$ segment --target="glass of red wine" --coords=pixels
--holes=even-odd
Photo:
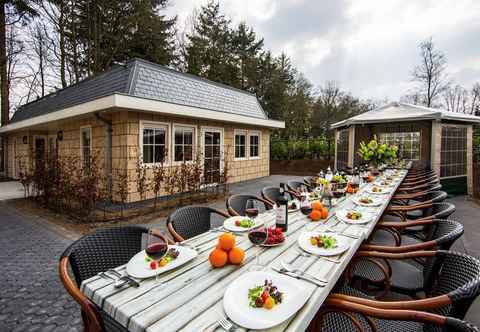
[[[259,251],[260,249],[258,247],[263,244],[266,243],[268,236],[268,232],[266,228],[262,228],[260,229],[255,229],[250,231],[248,235],[248,237],[250,241],[253,245],[257,246],[257,250],[255,256],[255,264],[254,264],[248,269],[251,271],[257,271],[262,269],[264,267],[260,264],[259,257]]]
[[[168,242],[166,238],[162,235],[154,233],[152,229],[149,229],[145,252],[148,257],[153,261],[155,261],[155,277],[156,281],[158,280],[159,264],[160,260],[165,256],[168,250]]]
[[[256,208],[255,203],[253,199],[248,199],[246,203],[245,209],[245,213],[252,221],[257,217],[259,212],[257,206]]]

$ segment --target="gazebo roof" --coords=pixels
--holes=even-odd
[[[480,117],[473,115],[447,111],[445,110],[432,108],[404,103],[393,102],[378,108],[361,114],[339,122],[332,124],[331,128],[337,128],[354,124],[359,124],[382,123],[396,121],[407,121],[430,120],[450,120],[475,123],[480,123]]]

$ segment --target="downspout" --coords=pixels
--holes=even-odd
[[[110,202],[112,199],[113,192],[112,175],[112,132],[113,132],[111,120],[105,118],[100,115],[100,113],[95,113],[96,118],[100,121],[105,125],[106,132],[105,161],[105,177],[107,181],[107,191]]]

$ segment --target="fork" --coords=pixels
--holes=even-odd
[[[227,332],[231,331],[232,330],[234,326],[226,317],[222,317],[222,318],[218,320],[218,324]]]
[[[314,255],[303,252],[297,250],[298,254],[304,257],[310,257],[315,256],[330,262],[337,264],[341,263],[341,260],[332,258],[331,257],[321,256]]]

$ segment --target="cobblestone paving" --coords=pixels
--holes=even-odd
[[[0,331],[29,331],[82,331],[82,325],[78,306],[65,291],[58,277],[58,258],[71,241],[35,223],[35,217],[20,216],[17,211],[5,203],[0,203]]]

